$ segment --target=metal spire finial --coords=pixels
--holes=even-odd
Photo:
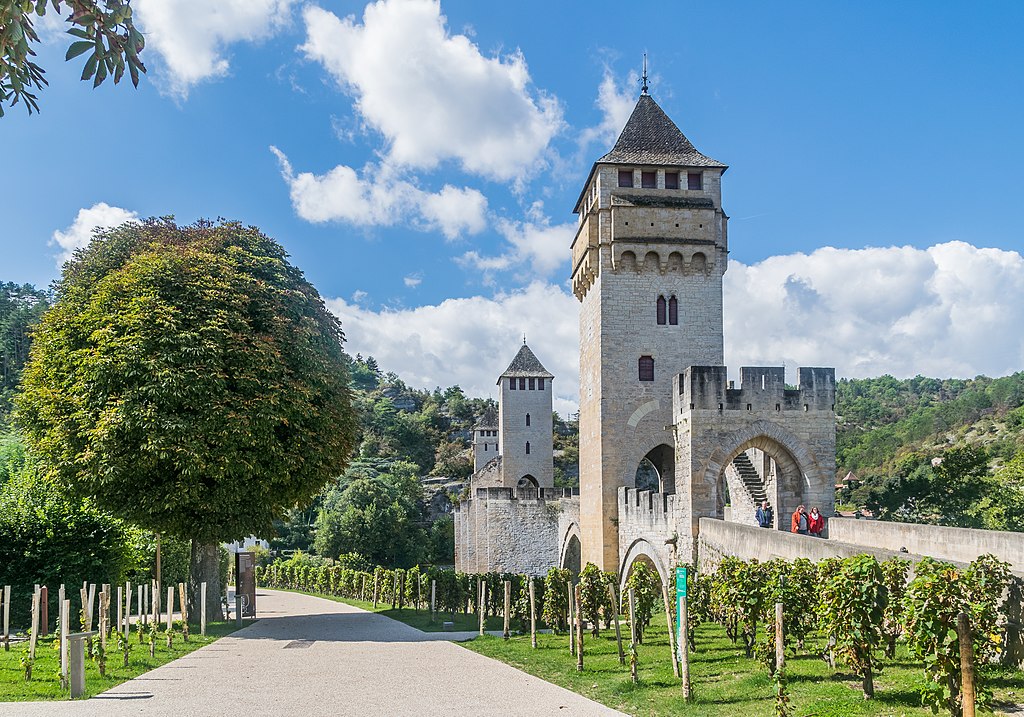
[[[645,52],[643,55],[643,69],[641,81],[641,95],[648,95],[648,86],[647,63],[647,55]]]
[[[524,346],[528,344],[527,343],[526,335],[524,332],[523,337],[523,344]]]

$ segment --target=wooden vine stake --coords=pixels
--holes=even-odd
[[[618,653],[618,657],[620,665],[625,665],[625,657],[622,643],[621,630],[619,618],[619,602],[613,585],[609,584],[608,588],[611,600],[613,623],[615,627],[616,641]]]
[[[207,582],[203,581],[200,586],[200,609],[201,613],[200,615],[201,635],[205,636],[207,631],[207,611],[206,607],[207,595]]]
[[[680,664],[682,680],[682,689],[684,701],[689,701],[692,696],[689,665],[689,636],[688,613],[688,596],[684,594],[679,599],[680,618],[679,621],[679,648]]]
[[[536,624],[536,610],[535,589],[535,585],[532,577],[528,577],[529,585],[530,614],[531,632],[531,645],[535,650],[538,646]]]
[[[575,643],[574,627],[575,623],[575,616],[573,592],[573,586],[571,580],[568,583],[568,630],[570,654],[575,655],[576,650]]]
[[[963,717],[975,717],[976,711],[976,699],[973,644],[971,628],[968,615],[964,611],[958,614],[957,630],[960,654],[962,683],[960,696]]]
[[[679,663],[677,659],[679,655],[676,648],[674,622],[668,594],[668,588],[666,584],[662,584],[663,599],[669,638],[670,654],[674,675],[677,679],[681,677]]]
[[[9,637],[10,615],[11,585],[5,585],[3,589],[3,635],[4,651],[10,651]]]
[[[29,660],[34,662],[36,653],[36,646],[39,630],[40,606],[41,595],[38,584],[34,589],[32,603],[31,630],[30,637]]]
[[[188,617],[188,608],[184,583],[179,582],[178,586],[181,609],[182,636],[184,642],[189,642]]]
[[[784,637],[784,606],[782,602],[775,603],[775,651],[776,671],[777,673],[784,668],[785,658],[785,653],[784,648],[785,644]]]
[[[46,585],[39,587],[40,597],[40,636],[48,636],[48,631],[49,616],[48,613],[48,589]]]
[[[504,583],[504,612],[503,635],[503,640],[508,640],[510,637],[510,621],[511,599],[511,581],[506,580]]]
[[[123,589],[120,585],[117,588],[117,597],[116,614],[117,620],[116,624],[117,626],[116,630],[119,631],[122,629],[124,621],[123,598],[124,598]]]
[[[175,592],[173,586],[168,586],[167,591],[167,599],[166,628],[169,633],[173,629],[174,593]]]
[[[486,607],[487,585],[481,579],[478,583],[479,613],[479,633],[481,636],[485,634],[485,623],[486,619],[485,614]]]
[[[636,647],[637,633],[635,619],[635,594],[633,588],[628,588],[628,595],[629,618],[630,630],[630,670],[631,680],[633,684],[638,683],[638,675],[637,671],[638,665],[638,656]]]
[[[436,580],[431,579],[431,595],[430,602],[431,622],[434,622],[435,618],[436,606]]]
[[[584,667],[583,626],[581,603],[581,586],[578,582],[575,588],[575,605],[576,623],[575,627],[576,631],[576,655],[577,659],[576,668],[576,672],[582,672]]]

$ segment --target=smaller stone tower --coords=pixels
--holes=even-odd
[[[499,455],[498,420],[496,411],[492,408],[488,408],[473,429],[474,472],[480,471],[489,461]]]
[[[517,355],[497,382],[500,388],[499,415],[499,432],[503,482],[506,487],[532,487],[553,488],[552,387],[553,375],[545,369],[524,341]]]

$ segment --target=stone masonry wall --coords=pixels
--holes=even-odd
[[[526,390],[509,390],[509,378],[501,378],[500,385],[499,417],[503,480],[505,487],[516,487],[519,480],[526,475],[533,475],[541,488],[551,488],[553,484],[552,380],[544,379],[544,389]],[[526,453],[526,443],[530,443],[530,454]],[[526,426],[526,417],[529,413],[530,425]]]
[[[457,571],[476,573],[495,571],[541,575],[558,563],[560,543],[559,526],[564,503],[572,515],[572,503],[577,502],[571,491],[562,489],[518,490],[503,488],[478,488],[473,497],[460,503],[455,510],[455,561]]]

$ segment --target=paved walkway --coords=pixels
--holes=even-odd
[[[72,703],[0,703],[0,715],[51,715],[120,717],[126,715],[189,717],[195,715],[287,716],[354,715],[361,717],[454,715],[465,716],[617,715],[621,714],[576,694],[449,642],[470,637],[473,633],[425,633],[385,617],[336,602],[293,593],[261,590],[257,597],[261,618],[255,624],[91,699]]]

